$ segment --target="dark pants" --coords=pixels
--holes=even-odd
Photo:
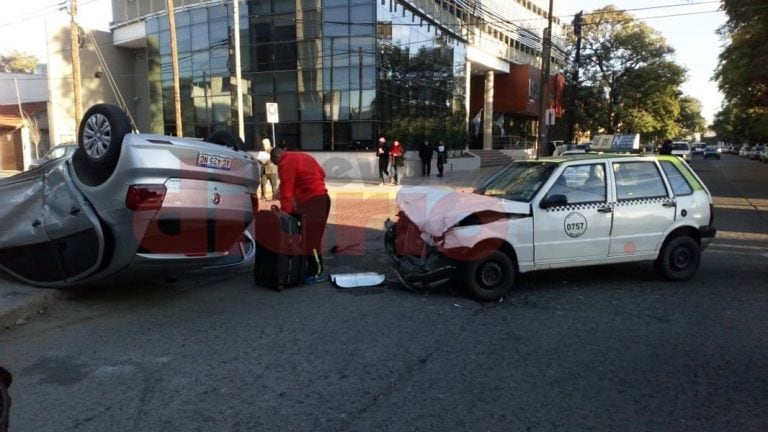
[[[423,158],[421,159],[422,171],[422,176],[430,176],[431,174],[431,158]]]
[[[322,241],[330,210],[331,202],[330,198],[328,194],[325,194],[312,197],[306,201],[298,204],[293,214],[302,220],[304,224],[301,229],[304,240],[304,253],[307,258],[307,276],[313,276],[321,274],[324,270],[322,256]]]
[[[384,182],[389,175],[388,166],[388,160],[384,159],[386,160],[379,159],[378,164],[379,172],[379,176],[381,181]]]
[[[444,157],[438,156],[437,163],[438,176],[442,177],[443,176],[444,166],[445,161]]]

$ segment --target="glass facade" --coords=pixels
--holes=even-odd
[[[453,114],[463,118],[465,90],[465,46],[415,13],[393,0],[251,0],[240,7],[241,70],[244,87],[244,118],[247,149],[255,149],[263,136],[272,137],[272,125],[266,122],[266,102],[278,102],[280,122],[275,125],[277,140],[302,150],[351,150],[372,148],[376,138],[398,118],[447,118]],[[218,129],[237,130],[235,74],[232,44],[232,5],[209,5],[180,11],[175,14],[184,136],[204,137]],[[167,15],[147,19],[148,61],[152,117],[165,119],[153,128],[171,135],[175,130],[173,107],[173,83]]]

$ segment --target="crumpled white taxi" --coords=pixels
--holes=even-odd
[[[471,193],[463,193],[437,187],[405,187],[397,194],[396,203],[399,209],[396,219],[386,221],[385,247],[402,282],[413,289],[421,289],[453,279],[459,279],[472,297],[484,301],[493,301],[505,296],[513,287],[516,275],[536,270],[642,261],[652,261],[660,275],[671,281],[683,281],[693,278],[700,264],[701,254],[715,236],[711,195],[702,181],[685,161],[673,156],[652,156],[597,154],[586,154],[516,161],[498,171]]]

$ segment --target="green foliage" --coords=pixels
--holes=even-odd
[[[37,58],[33,55],[17,51],[12,51],[5,55],[0,55],[0,71],[8,73],[25,73],[30,74],[34,73],[37,68],[38,62]]]
[[[607,6],[585,15],[583,30],[579,87],[577,91],[576,123],[578,133],[640,133],[644,139],[654,140],[678,135],[682,130],[693,126],[681,124],[680,85],[685,81],[685,69],[669,58],[674,51],[657,31],[630,15],[611,6]]]
[[[702,106],[699,100],[690,96],[682,96],[680,99],[680,113],[678,118],[678,122],[682,129],[681,131],[684,136],[690,135],[694,133],[701,133],[705,132],[707,127],[705,119],[701,115]]]
[[[723,0],[723,6],[729,19],[720,32],[729,43],[720,54],[718,67],[714,75],[727,102],[716,118],[714,128],[723,139],[732,142],[763,142],[768,140],[768,69],[768,46],[765,42],[768,38],[768,11],[763,0]]]

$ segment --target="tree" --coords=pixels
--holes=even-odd
[[[768,46],[764,42],[768,36],[768,11],[763,0],[723,0],[723,6],[729,19],[719,33],[730,43],[720,52],[719,61],[715,76],[727,102],[724,108],[717,116],[715,127],[718,135],[723,134],[729,137],[729,141],[738,141],[758,142],[768,140],[768,76],[765,72],[768,68]]]
[[[37,68],[38,62],[37,58],[33,55],[14,50],[5,55],[0,55],[0,71],[8,73],[25,73],[30,74],[34,73]]]
[[[657,31],[612,6],[607,6],[584,16],[584,23],[582,28],[581,79],[577,93],[577,122],[580,132],[605,133],[640,133],[650,140],[678,135],[681,129],[678,119],[680,114],[679,89],[685,78],[685,69],[668,59],[674,51]]]
[[[704,133],[707,127],[705,119],[701,115],[702,106],[699,100],[690,96],[682,96],[680,99],[680,113],[678,119],[679,125],[680,123],[682,135],[690,135],[696,133]]]

